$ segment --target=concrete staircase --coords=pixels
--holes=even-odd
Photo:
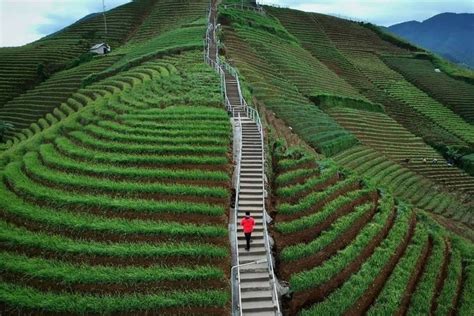
[[[240,315],[270,316],[279,315],[278,298],[273,296],[274,275],[267,262],[267,258],[271,258],[270,249],[266,247],[266,233],[264,223],[264,175],[263,142],[261,132],[255,121],[247,116],[247,109],[242,103],[238,81],[231,73],[225,71],[224,75],[225,81],[226,95],[230,104],[230,110],[235,120],[240,122],[242,131],[242,148],[240,170],[240,181],[238,193],[238,204],[236,205],[237,217],[236,229],[237,239],[236,251],[238,256],[238,264],[242,266],[238,270],[240,277],[237,281],[240,294]],[[211,0],[211,4],[209,17],[210,29],[208,47],[210,64],[214,65],[217,61],[215,35],[217,0]],[[256,223],[252,238],[250,250],[246,250],[246,240],[240,222],[248,210]]]
[[[237,121],[239,116],[242,130],[242,148],[240,172],[240,181],[237,211],[238,226],[237,230],[238,248],[238,260],[240,265],[244,265],[240,269],[241,310],[243,315],[276,315],[277,308],[272,295],[272,287],[273,277],[266,262],[262,263],[245,265],[257,261],[264,261],[269,257],[265,246],[264,215],[264,172],[262,138],[256,122],[247,117],[246,109],[240,104],[240,98],[237,81],[234,77],[226,73],[226,90],[233,112],[234,117]],[[240,222],[248,210],[256,223],[249,252],[245,249],[246,245],[245,237]]]

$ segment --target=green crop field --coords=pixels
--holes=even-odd
[[[221,313],[227,308],[229,299],[227,280],[229,256],[225,215],[230,183],[228,152],[230,144],[230,128],[226,112],[215,105],[220,103],[218,79],[206,66],[192,66],[200,63],[200,52],[143,64],[150,69],[174,69],[166,73],[155,70],[154,75],[122,90],[120,94],[108,95],[90,103],[61,122],[25,142],[26,151],[13,148],[4,153],[8,160],[1,175],[1,267],[2,276],[0,299],[7,310],[21,309],[25,311],[67,313],[115,313],[148,311],[183,311],[194,308],[211,313]],[[190,67],[195,67],[192,73],[183,72]]]
[[[289,282],[290,294],[283,303],[290,315],[339,315],[357,313],[372,315],[385,315],[405,312],[411,315],[434,314],[443,315],[455,309],[464,310],[470,308],[470,303],[460,301],[461,297],[469,295],[463,287],[462,273],[469,273],[468,266],[461,264],[471,256],[465,247],[470,245],[456,238],[452,239],[448,233],[435,224],[423,213],[414,212],[409,206],[395,201],[389,193],[378,191],[368,183],[341,169],[331,160],[318,161],[312,154],[301,148],[284,148],[278,147],[273,157],[276,170],[275,187],[276,205],[272,214],[275,220],[273,235],[276,243],[279,278]]]
[[[105,35],[102,13],[91,14],[53,34],[21,47],[0,47],[0,315],[227,315],[259,308],[275,310],[261,301],[262,279],[267,279],[267,265],[243,273],[238,283],[230,271],[237,259],[256,260],[265,254],[272,256],[282,315],[472,315],[474,310],[474,178],[473,71],[450,65],[443,59],[392,36],[372,24],[350,21],[332,16],[269,6],[255,7],[254,1],[135,0],[106,12],[108,31]],[[248,123],[230,119],[224,101],[237,98],[233,81],[222,87],[219,76],[205,61],[207,31],[215,13],[218,56],[238,71],[243,98],[259,112],[264,132],[262,147],[255,145],[258,129],[243,134],[243,155],[265,148],[265,206],[270,246],[255,239],[249,257],[237,257],[242,237],[233,224],[237,174],[240,169],[247,187],[241,194],[256,204],[255,185],[260,176],[254,160],[238,169],[237,152],[240,136],[232,134]],[[88,54],[90,46],[105,41],[113,48],[105,57]],[[235,287],[239,284],[252,307],[237,306]],[[258,239],[264,231],[261,217],[256,218]]]

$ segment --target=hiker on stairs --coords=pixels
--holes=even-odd
[[[250,212],[246,212],[246,214],[244,218],[243,218],[241,222],[241,227],[242,225],[244,233],[246,240],[246,250],[249,251],[250,249],[251,235],[254,229],[255,223],[255,222],[254,218],[250,216]]]

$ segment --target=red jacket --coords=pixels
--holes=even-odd
[[[245,233],[249,233],[253,232],[253,231],[255,224],[255,220],[251,217],[245,217],[241,220],[241,224],[243,228],[244,232]]]

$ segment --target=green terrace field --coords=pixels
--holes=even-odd
[[[91,46],[105,40],[103,18],[100,13],[83,18],[70,26],[25,46],[12,48],[0,48],[0,108],[9,100],[40,83],[47,77],[59,70],[70,67],[84,54],[88,52]],[[107,19],[108,31],[106,39],[113,49],[124,43],[133,30],[138,27],[137,23],[145,13],[154,1],[142,0],[129,3],[107,12]],[[43,64],[43,70],[39,70],[39,64]]]
[[[328,110],[328,113],[334,118],[343,126],[350,131],[360,139],[362,143],[378,151],[393,161],[439,184],[448,187],[451,191],[470,195],[474,194],[474,178],[454,166],[449,166],[446,160],[436,151],[431,147],[425,144],[422,139],[410,133],[402,126],[388,116],[382,113],[363,111],[352,109],[339,107]],[[437,163],[433,163],[433,159],[437,159]],[[424,158],[428,162],[423,162]]]
[[[383,105],[387,114],[394,118],[410,131],[426,141],[439,147],[447,144],[459,146],[466,146],[465,142],[447,131],[422,114],[418,112],[408,104],[393,97],[378,87],[371,81],[343,55],[343,50],[349,53],[360,51],[374,52],[384,55],[389,54],[398,56],[410,53],[407,51],[403,51],[391,44],[384,42],[379,37],[374,37],[375,33],[354,23],[328,16],[303,12],[295,10],[266,7],[267,11],[278,18],[288,31],[300,41],[301,45],[340,77],[350,84],[373,103]],[[353,42],[355,38],[358,42],[357,45],[346,46],[346,42]],[[361,46],[360,38],[371,39],[365,41],[365,46]],[[345,32],[340,32],[343,27]]]
[[[353,171],[378,186],[386,188],[394,194],[398,198],[410,203],[419,208],[425,209],[466,224],[473,228],[474,222],[472,200],[470,195],[460,196],[457,194],[450,194],[443,191],[441,186],[433,181],[416,173],[410,169],[404,164],[397,163],[392,160],[378,151],[366,146],[356,146],[333,157],[339,164]]]
[[[469,123],[474,123],[474,110],[472,105],[474,104],[474,85],[467,83],[463,81],[454,79],[443,72],[436,72],[435,67],[430,61],[426,60],[407,58],[386,57],[382,60],[393,69],[399,72],[409,81],[424,91],[429,95],[438,101],[447,106],[462,117]]]
[[[407,81],[398,73],[392,70],[387,66],[376,56],[370,53],[362,52],[357,53],[351,52],[346,57],[365,74],[367,75],[372,82],[396,99],[407,104],[420,113],[447,131],[458,137],[470,145],[474,144],[474,127],[465,121],[458,115]]]
[[[121,313],[226,314],[229,306],[228,272],[231,268],[227,232],[227,207],[230,197],[230,166],[229,155],[231,130],[227,114],[221,106],[219,80],[212,70],[201,63],[201,51],[150,62],[175,71],[148,78],[124,89],[120,94],[109,95],[92,102],[61,122],[3,153],[6,163],[1,175],[0,191],[1,263],[0,301],[3,311],[34,313],[82,314],[86,313],[111,314]]]
[[[470,273],[471,245],[445,232],[422,212],[414,212],[406,205],[396,203],[390,193],[377,190],[355,176],[341,169],[331,160],[318,160],[304,149],[277,147],[273,157],[276,174],[274,180],[275,208],[272,213],[274,218],[273,233],[276,244],[279,279],[289,281],[290,293],[284,302],[284,311],[292,315],[338,315],[349,314],[388,315],[395,314],[424,315],[429,314],[444,315],[454,310],[466,311],[473,307],[465,299],[470,297],[470,279],[462,277]]]
[[[177,28],[142,43],[128,44],[117,49],[109,55],[95,58],[68,70],[60,71],[41,84],[5,104],[0,110],[0,120],[13,124],[15,128],[6,135],[16,143],[40,129],[44,127],[38,120],[47,121],[48,126],[56,121],[64,118],[79,107],[85,106],[87,102],[105,94],[117,93],[125,87],[142,81],[158,72],[166,74],[174,70],[158,65],[145,70],[141,65],[147,61],[160,57],[190,50],[202,49],[202,36],[205,32],[205,25],[201,22],[191,26]]]
[[[172,30],[179,27],[192,25],[197,20],[204,20],[209,7],[209,1],[203,0],[182,0],[178,1],[168,0],[154,0],[152,8],[147,13],[146,18],[130,39],[131,42],[142,42],[153,38],[161,34]]]
[[[273,112],[290,126],[307,142],[327,154],[334,154],[357,143],[355,137],[343,129],[332,119],[302,94],[294,82],[290,81],[287,76],[278,71],[278,67],[259,50],[253,47],[240,35],[240,31],[235,30],[231,27],[224,27],[223,36],[227,57],[237,66],[245,83],[258,101],[263,103],[267,109]],[[255,13],[246,12],[245,18],[256,19],[260,16]],[[270,32],[264,34],[261,30],[257,33],[263,35],[262,42],[265,43],[265,36],[271,36]],[[227,9],[231,13],[239,10]]]
[[[102,71],[117,61],[118,57],[100,57],[88,63],[86,63],[74,68],[56,73],[52,77],[25,93],[7,102],[0,110],[0,119],[13,124],[15,128],[14,131],[29,127],[29,125],[51,112],[62,103],[67,101],[74,93],[81,88],[82,80],[89,75],[93,73]]]

